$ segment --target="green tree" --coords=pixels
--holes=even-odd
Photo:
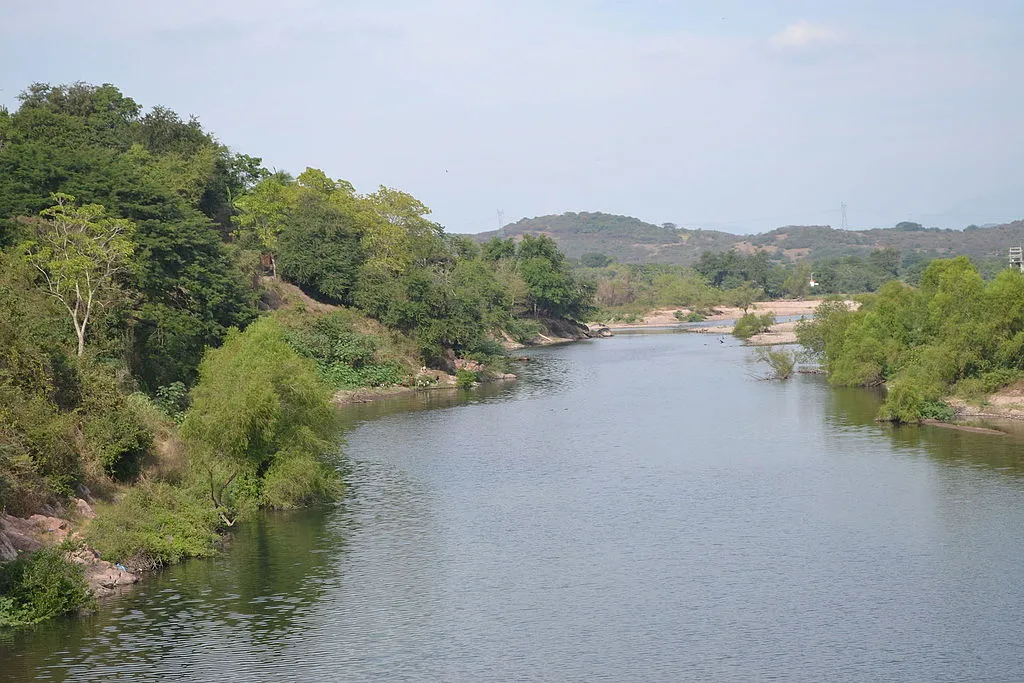
[[[281,233],[279,243],[279,263],[282,275],[314,295],[347,304],[352,303],[352,295],[357,284],[361,267],[365,259],[362,243],[363,219],[356,198],[344,201],[311,193],[303,193],[292,212],[287,229]]]
[[[803,262],[796,263],[790,273],[786,278],[784,282],[784,287],[787,293],[792,297],[801,299],[807,296],[810,288],[811,268],[810,264]]]
[[[294,206],[297,198],[297,187],[292,179],[285,173],[276,173],[260,182],[247,193],[235,200],[239,211],[234,220],[243,236],[248,236],[258,244],[261,250],[269,259],[272,277],[277,278],[277,257],[279,246],[279,237],[288,224],[290,212]]]
[[[48,292],[67,310],[77,337],[77,352],[80,357],[84,353],[86,334],[96,310],[104,305],[117,290],[117,277],[127,269],[127,263],[134,249],[131,238],[135,228],[131,221],[107,217],[102,206],[94,204],[76,206],[74,196],[55,193],[53,206],[40,212],[44,219],[36,224],[36,239],[24,245],[29,261],[42,275]]]
[[[340,491],[336,472],[327,463],[326,456],[336,445],[338,418],[330,404],[330,390],[319,377],[313,361],[299,356],[286,342],[280,325],[271,319],[261,319],[242,332],[230,331],[222,347],[208,351],[200,367],[200,379],[192,394],[192,405],[180,430],[189,448],[190,463],[207,486],[211,501],[229,524],[237,510],[253,505],[286,508],[330,499]]]

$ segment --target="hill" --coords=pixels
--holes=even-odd
[[[523,235],[547,235],[553,238],[568,257],[577,258],[586,253],[602,253],[622,263],[662,263],[690,265],[696,262],[702,252],[735,249],[748,254],[763,249],[778,260],[795,261],[861,255],[875,249],[892,247],[906,254],[919,254],[924,257],[941,257],[961,254],[981,258],[1004,258],[1008,247],[1024,243],[1024,220],[991,227],[969,227],[964,230],[926,228],[915,223],[901,223],[895,227],[864,230],[841,230],[826,226],[789,226],[754,235],[740,235],[710,230],[678,228],[669,223],[659,226],[631,217],[600,213],[567,213],[523,219],[504,227],[506,237],[519,238]],[[496,230],[473,236],[481,242],[499,235]]]

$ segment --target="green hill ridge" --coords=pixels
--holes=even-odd
[[[679,228],[670,223],[655,225],[633,217],[597,212],[567,212],[562,214],[525,218],[504,227],[505,237],[520,238],[524,235],[549,235],[569,258],[578,258],[587,253],[601,253],[621,263],[656,263],[690,265],[695,263],[703,252],[736,249],[741,252],[767,251],[774,259],[786,261],[811,260],[861,255],[876,249],[895,248],[905,254],[916,254],[929,258],[963,255],[981,258],[1005,257],[1008,247],[1024,244],[1024,219],[991,227],[970,226],[963,230],[926,228],[917,223],[903,222],[894,227],[863,230],[843,230],[825,226],[788,226],[753,235],[740,235],[712,230]],[[498,230],[475,234],[475,239],[485,241],[499,235]]]

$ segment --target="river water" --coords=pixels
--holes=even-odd
[[[517,383],[468,393],[408,397],[347,409],[346,501],[336,509],[269,515],[240,529],[226,554],[162,571],[87,619],[64,620],[0,641],[0,680],[101,681],[355,681],[380,680],[441,681],[1001,681],[1024,680],[1024,440],[926,427],[889,428],[871,422],[879,398],[863,390],[831,390],[820,377],[800,375],[785,383],[760,381],[749,349],[705,335],[637,334],[533,352]]]

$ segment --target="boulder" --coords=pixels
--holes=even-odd
[[[4,532],[0,529],[0,562],[9,562],[14,560],[18,557],[18,553]]]
[[[115,593],[118,588],[139,582],[139,576],[119,566],[101,559],[93,548],[82,547],[69,555],[69,560],[83,566],[86,581],[93,593],[98,596],[105,596]]]
[[[89,503],[85,500],[81,498],[74,499],[75,510],[79,517],[86,519],[94,519],[96,515]]]
[[[19,552],[33,552],[39,549],[44,545],[38,537],[38,531],[34,523],[29,520],[2,514],[0,518],[0,529],[12,547]]]

